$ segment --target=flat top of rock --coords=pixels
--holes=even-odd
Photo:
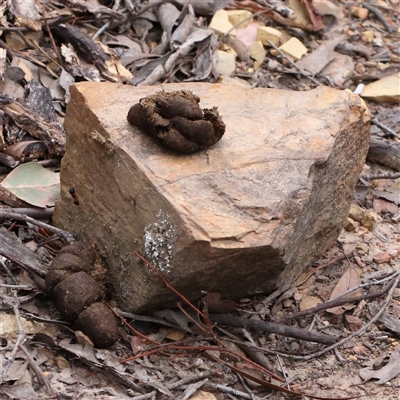
[[[124,163],[123,153],[133,160],[146,174],[149,179],[178,211],[195,237],[223,245],[232,240],[242,242],[245,247],[258,245],[260,236],[268,236],[281,221],[292,222],[290,206],[281,200],[292,196],[298,200],[302,195],[301,188],[307,188],[309,184],[308,172],[316,161],[323,163],[329,156],[343,119],[348,118],[350,104],[359,104],[358,97],[345,92],[323,87],[307,92],[295,92],[271,89],[248,89],[234,85],[195,83],[142,87],[123,86],[118,84],[85,82],[76,84],[77,89],[110,136],[110,142],[123,151],[118,153]],[[204,151],[189,155],[178,155],[166,150],[135,127],[128,124],[126,117],[131,106],[147,95],[153,94],[162,89],[167,90],[191,90],[201,98],[200,107],[205,108],[217,107],[226,125],[226,133],[216,145]],[[297,188],[294,194],[293,187]]]

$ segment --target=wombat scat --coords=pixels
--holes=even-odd
[[[176,152],[188,154],[203,150],[215,144],[221,139],[225,132],[225,125],[220,116],[216,107],[209,109],[201,109],[199,105],[200,98],[190,91],[181,90],[169,92],[161,91],[153,95],[142,98],[139,102],[130,108],[127,118],[129,123],[138,127],[148,135],[158,139],[166,147]]]

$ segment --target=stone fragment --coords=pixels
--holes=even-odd
[[[246,27],[253,22],[252,14],[250,11],[238,9],[239,10],[229,10],[227,11],[228,17],[229,22],[233,25],[231,26],[236,26],[237,24],[237,28],[244,28]],[[239,25],[240,21],[242,21],[245,21]]]
[[[354,68],[357,73],[361,75],[366,73],[366,69],[363,63],[357,63]]]
[[[56,225],[75,233],[80,239],[93,244],[109,270],[110,285],[115,299],[124,310],[140,312],[174,306],[178,299],[152,270],[137,257],[136,252],[146,257],[178,291],[194,302],[201,296],[201,290],[220,293],[223,299],[236,299],[262,292],[270,292],[285,282],[294,281],[308,265],[334,244],[346,220],[355,185],[364,164],[369,142],[370,123],[358,96],[326,87],[304,92],[269,89],[248,89],[235,85],[196,83],[162,85],[165,91],[189,90],[200,97],[200,108],[217,108],[227,127],[223,139],[207,150],[190,155],[178,155],[162,148],[153,139],[126,121],[127,110],[141,98],[157,93],[160,87],[134,87],[108,83],[83,82],[72,86],[65,122],[68,144],[61,168],[61,198],[57,203],[53,218]],[[69,193],[73,185],[79,198],[79,206],[75,205]]]
[[[386,253],[379,253],[373,256],[373,261],[377,263],[378,264],[386,263],[390,261],[392,257],[391,256],[390,254]]]
[[[377,222],[375,217],[371,212],[367,212],[361,221],[361,225],[371,231],[373,230]]]
[[[231,35],[235,35],[236,33],[234,29],[230,31],[233,27],[233,25],[229,20],[228,12],[226,10],[220,9],[215,13],[210,22],[209,27],[211,29],[219,36],[226,34],[229,30]]]
[[[83,346],[95,347],[94,346],[94,344],[92,340],[80,330],[76,330],[75,332],[75,336],[77,343]]]
[[[293,60],[296,61],[300,59],[307,53],[307,49],[302,42],[298,39],[293,37],[278,48],[282,51],[282,52]]]
[[[306,297],[302,299],[299,305],[299,310],[302,311],[306,310],[307,309],[315,307],[320,304],[322,303],[322,301],[319,297],[313,296],[306,296]]]
[[[352,219],[351,218],[347,218],[347,223],[345,224],[344,229],[349,232],[353,232],[355,231],[357,227],[357,223]]]
[[[371,30],[367,30],[363,32],[362,32],[361,36],[361,40],[366,43],[371,43],[375,36],[374,33],[375,32]]]
[[[235,71],[236,67],[236,55],[233,53],[228,53],[224,51],[218,50],[217,53],[218,57],[217,62],[217,72],[222,75],[230,75]]]
[[[282,36],[282,32],[274,28],[270,27],[261,26],[257,28],[257,38],[256,36],[257,41],[261,41],[263,45],[270,47],[271,47],[270,43],[267,41],[270,40],[275,46],[279,46],[281,42],[280,41]]]
[[[373,207],[375,212],[379,215],[385,212],[388,212],[394,215],[398,213],[399,211],[399,207],[395,204],[391,202],[381,199],[374,199],[373,202]]]
[[[249,53],[252,58],[257,61],[258,65],[258,67],[261,66],[261,65],[264,60],[266,55],[266,51],[261,41],[255,41],[252,45],[248,46]]]
[[[188,399],[190,400],[217,400],[217,398],[212,393],[201,390],[199,391],[197,391],[193,396]]]
[[[356,221],[362,222],[361,221],[364,217],[366,212],[357,204],[355,203],[351,203],[348,217]]]
[[[345,314],[344,315],[344,321],[347,328],[351,331],[356,331],[360,329],[364,324],[362,320],[358,317],[353,315]]]
[[[369,13],[368,9],[364,8],[360,6],[352,6],[350,10],[351,15],[355,17],[359,18],[363,20],[367,18]]]
[[[249,46],[257,40],[257,31],[258,27],[263,26],[262,22],[258,21],[257,21],[250,24],[246,27],[244,28],[240,28],[236,30],[236,38],[241,41],[244,45]]]
[[[365,86],[361,96],[366,99],[378,102],[383,102],[400,103],[400,71],[398,73],[382,78]]]

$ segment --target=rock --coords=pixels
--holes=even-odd
[[[377,264],[381,264],[389,262],[392,258],[392,256],[391,255],[387,253],[382,253],[382,252],[373,256],[373,261],[377,263]]]
[[[262,22],[258,21],[257,21],[250,24],[246,27],[237,29],[236,34],[236,38],[241,41],[244,45],[248,46],[254,43],[257,39],[257,31],[260,26],[263,26]]]
[[[362,320],[358,317],[353,315],[345,314],[344,315],[344,322],[346,326],[349,330],[354,332],[355,331],[359,330],[364,324]]]
[[[236,55],[233,53],[229,53],[224,51],[218,50],[217,53],[218,57],[217,62],[217,70],[218,74],[225,75],[230,75],[235,71],[236,67]]]
[[[82,311],[74,324],[74,329],[79,330],[88,336],[93,341],[94,345],[100,348],[105,348],[110,347],[117,341],[119,336],[118,331],[118,325],[115,317],[112,311],[104,304],[100,302],[97,302],[92,304]]]
[[[246,27],[253,22],[252,14],[250,11],[238,9],[239,10],[229,10],[227,11],[228,19],[232,26],[236,26],[238,28],[244,28]],[[245,21],[239,25],[238,25],[241,21]]]
[[[267,41],[270,40],[275,46],[279,46],[281,41],[282,36],[282,32],[274,28],[270,27],[261,26],[257,28],[257,40],[262,42],[262,44],[266,46],[271,47],[271,44]]]
[[[356,221],[361,222],[364,217],[366,213],[362,208],[355,203],[351,203],[348,217]]]
[[[375,217],[371,212],[367,212],[361,221],[361,225],[371,231],[373,230],[377,222]]]
[[[344,227],[345,230],[349,232],[354,232],[357,228],[357,224],[353,219],[349,218],[347,218],[347,221]]]
[[[367,18],[369,13],[368,9],[364,8],[360,6],[352,6],[350,10],[351,15],[355,17],[359,18],[363,20]]]
[[[249,53],[252,58],[258,63],[258,67],[260,67],[265,58],[266,54],[266,51],[261,41],[255,41],[252,45],[248,46]]]
[[[201,390],[199,391],[197,391],[193,396],[188,399],[190,400],[217,400],[217,399],[212,393]]]
[[[365,86],[361,95],[364,98],[374,101],[379,102],[383,102],[400,103],[400,72],[380,79]]]
[[[288,41],[281,45],[279,48],[282,52],[293,60],[296,61],[300,59],[307,53],[307,49],[302,42],[298,39],[293,37]]]
[[[346,220],[355,185],[364,163],[369,141],[369,120],[358,96],[323,86],[306,93],[271,89],[245,89],[236,85],[196,83],[162,85],[165,91],[188,89],[200,97],[200,108],[217,106],[226,126],[225,136],[210,149],[189,156],[172,153],[161,148],[155,140],[127,122],[126,117],[131,106],[144,97],[159,92],[159,87],[135,87],[106,83],[83,82],[72,86],[65,122],[68,144],[61,170],[61,196],[53,216],[56,225],[75,233],[82,240],[93,243],[108,267],[113,296],[126,311],[144,312],[177,304],[177,298],[151,270],[135,255],[135,250],[146,257],[175,288],[191,300],[199,299],[202,290],[221,293],[222,298],[235,299],[262,292],[270,292],[286,282],[296,280],[303,269],[333,245]],[[73,185],[79,198],[79,206],[75,205],[69,193]]]
[[[235,30],[230,30],[233,28],[233,24],[230,22],[228,13],[226,10],[220,9],[213,16],[209,25],[209,28],[213,30],[218,36],[222,36],[229,31],[230,36],[231,35],[235,35]]]
[[[366,43],[371,43],[375,36],[374,31],[370,30],[365,30],[361,35],[361,40]]]
[[[381,199],[374,199],[373,202],[373,208],[375,212],[379,215],[383,213],[388,212],[392,214],[393,215],[397,214],[399,211],[399,207],[391,202]]]

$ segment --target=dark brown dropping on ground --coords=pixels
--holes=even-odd
[[[88,336],[97,347],[111,347],[118,339],[118,322],[109,308],[100,302],[104,295],[102,287],[103,281],[103,274],[96,261],[96,256],[91,246],[81,243],[73,243],[65,247],[56,255],[46,276],[46,288],[49,295],[54,296],[57,307],[64,319],[71,323],[75,323],[74,328],[80,330]]]
[[[221,139],[225,132],[225,125],[217,110],[217,106],[210,109],[201,109],[199,105],[200,98],[190,91],[180,90],[168,92],[161,91],[149,96],[140,99],[138,103],[132,106],[129,111],[127,118],[129,123],[138,127],[150,136],[159,139],[164,146],[176,152],[181,153],[188,154],[203,150],[215,144]]]

